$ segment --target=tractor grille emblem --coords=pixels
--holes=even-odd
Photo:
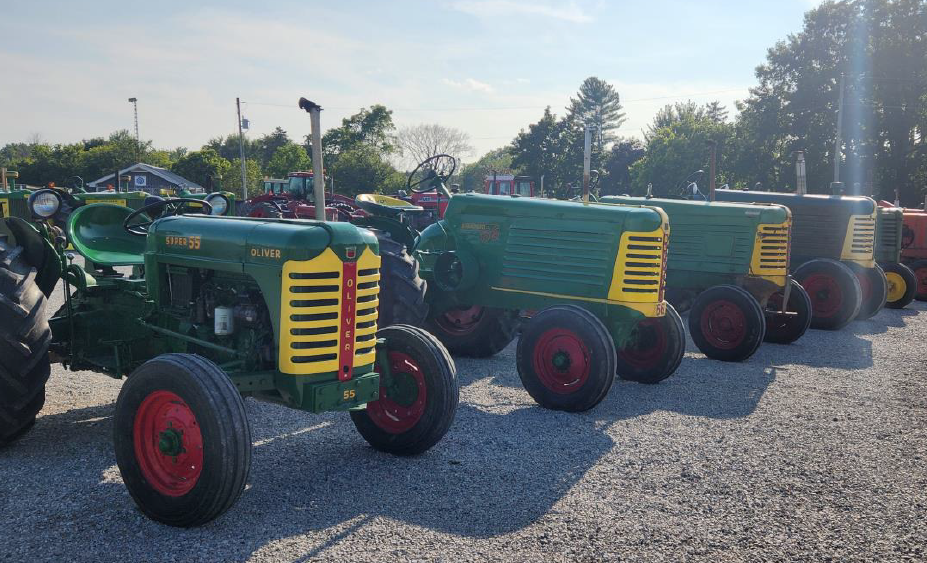
[[[346,258],[348,259],[352,259],[352,260],[356,258],[356,247],[352,246],[350,247],[346,247]]]

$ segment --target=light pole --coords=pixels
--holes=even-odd
[[[138,122],[137,101],[137,97],[131,97],[127,100],[133,104],[134,112],[134,122],[136,142],[136,160],[140,162],[140,150],[139,129]]]

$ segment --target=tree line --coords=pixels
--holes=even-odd
[[[746,99],[737,103],[734,119],[720,103],[679,102],[660,109],[641,139],[618,135],[625,116],[618,90],[594,75],[583,82],[560,117],[548,106],[538,120],[519,132],[511,142],[462,167],[454,181],[465,191],[479,190],[485,176],[494,172],[530,175],[537,183],[543,175],[547,194],[568,195],[568,187],[582,184],[583,127],[593,124],[592,167],[600,172],[600,192],[644,194],[650,186],[657,195],[671,191],[692,171],[709,169],[709,141],[718,148],[717,182],[735,187],[792,191],[796,187],[792,161],[797,150],[805,153],[808,190],[828,194],[836,165],[847,192],[894,200],[896,192],[904,205],[914,205],[923,200],[927,174],[927,8],[922,0],[848,0],[824,3],[805,14],[802,30],[775,44],[755,71],[757,82]],[[238,134],[214,138],[197,151],[154,149],[148,140],[137,147],[129,132],[118,131],[106,139],[96,138],[72,144],[12,143],[0,149],[0,165],[17,169],[25,183],[70,185],[75,174],[91,180],[134,162],[137,149],[143,162],[168,168],[202,185],[210,178],[225,190],[241,191]],[[324,165],[339,192],[351,195],[365,191],[393,193],[403,185],[401,169],[440,151],[461,157],[472,151],[465,132],[428,123],[397,130],[388,107],[372,104],[323,134]],[[281,177],[290,171],[311,168],[309,138],[296,142],[280,126],[271,133],[245,142],[249,190],[257,190],[263,176]],[[840,149],[835,150],[840,92],[844,98]]]

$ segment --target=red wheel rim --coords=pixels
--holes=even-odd
[[[618,355],[626,363],[635,369],[647,369],[661,361],[667,349],[667,334],[661,317],[647,318],[639,322],[634,329],[626,345],[618,351]]]
[[[867,303],[872,293],[872,285],[868,271],[859,271],[855,273],[860,286],[861,292],[862,302]]]
[[[457,335],[465,335],[474,331],[482,318],[484,310],[483,306],[473,306],[468,308],[461,308],[449,310],[437,317],[436,322],[442,329],[449,333]]]
[[[378,400],[367,404],[366,410],[373,423],[388,433],[399,434],[407,431],[414,427],[424,414],[427,398],[427,391],[423,372],[416,361],[409,355],[396,351],[388,351],[387,356],[391,374],[390,378],[381,377],[380,395]],[[385,373],[381,366],[379,372]]]
[[[718,300],[710,303],[703,309],[700,319],[700,327],[703,335],[710,345],[717,348],[727,350],[735,348],[743,342],[747,331],[747,322],[743,311],[733,302],[726,300]]]
[[[843,304],[843,296],[841,288],[832,277],[828,275],[815,273],[807,277],[802,284],[811,299],[812,305],[813,315],[817,317],[831,317],[839,312]]]
[[[194,488],[202,472],[204,455],[202,434],[195,415],[188,405],[177,395],[171,392],[160,390],[151,393],[143,400],[136,413],[133,428],[134,451],[143,477],[156,491],[164,495],[174,497],[182,496]]]
[[[581,389],[588,379],[591,367],[591,354],[581,339],[575,332],[560,328],[556,328],[548,330],[541,334],[534,348],[533,359],[533,368],[542,384],[548,389],[559,394],[569,394]]]
[[[915,269],[915,273],[917,281],[917,285],[916,294],[919,296],[927,295],[927,267],[923,267],[916,270]]]

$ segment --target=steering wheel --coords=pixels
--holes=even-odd
[[[210,203],[204,200],[189,198],[175,198],[156,202],[146,205],[139,209],[129,214],[123,222],[123,228],[129,233],[138,236],[147,236],[149,227],[155,220],[151,219],[132,224],[133,219],[153,211],[158,210],[158,217],[172,215],[180,215],[182,210],[189,204],[196,204],[202,206],[206,214],[212,214],[212,207]]]
[[[697,195],[706,200],[707,199],[698,188],[698,182],[705,173],[703,170],[697,170],[686,177],[674,188],[672,192],[668,193],[667,197],[674,199],[682,199],[689,200],[698,199]]]
[[[438,154],[427,159],[419,164],[408,177],[407,182],[407,189],[415,193],[422,193],[438,187],[432,183],[435,179],[439,180],[442,184],[447,182],[456,170],[457,160],[452,156],[445,154]],[[422,184],[426,184],[424,188],[420,187]]]

